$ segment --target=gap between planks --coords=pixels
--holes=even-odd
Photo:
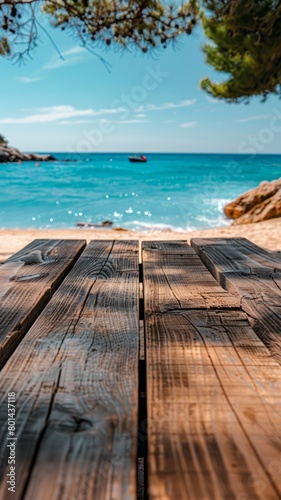
[[[1,300],[0,311],[0,369],[12,354],[30,327],[49,301],[56,290],[65,278],[81,254],[86,245],[86,240],[35,240],[5,261],[0,267],[0,296]]]

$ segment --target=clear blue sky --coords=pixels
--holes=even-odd
[[[0,118],[0,131],[9,139],[10,143],[26,151],[125,151],[148,152],[206,152],[281,153],[281,101],[276,97],[270,97],[264,105],[256,98],[248,105],[216,102],[199,89],[199,80],[207,75],[220,79],[205,63],[201,49],[203,37],[199,29],[190,37],[184,37],[175,50],[171,47],[151,57],[127,53],[123,55],[112,52],[101,53],[112,66],[111,73],[107,72],[100,60],[78,45],[65,33],[49,28],[50,33],[65,58],[62,62],[47,37],[42,34],[42,42],[33,56],[33,60],[20,67],[0,57],[0,93],[1,97]]]

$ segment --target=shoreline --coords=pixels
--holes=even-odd
[[[184,240],[190,243],[191,238],[240,237],[248,238],[249,240],[267,250],[281,255],[281,217],[253,224],[223,226],[223,227],[194,230],[183,232],[178,232],[170,230],[159,230],[144,232],[122,229],[124,228],[100,228],[96,229],[90,228],[42,229],[0,229],[0,263],[1,263],[35,239],[84,239],[88,242],[95,239],[112,240],[126,240],[135,239],[140,241],[149,240]]]

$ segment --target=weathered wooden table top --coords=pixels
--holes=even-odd
[[[195,239],[189,247],[185,241],[144,242],[140,250],[138,241],[93,241],[87,246],[84,240],[35,240],[0,266],[0,387],[0,499],[41,500],[115,500],[132,499],[171,500],[273,500],[281,498],[281,260],[244,239]]]

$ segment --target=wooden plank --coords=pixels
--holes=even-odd
[[[16,394],[16,408],[17,498],[47,500],[51,499],[104,500],[134,499],[136,495],[136,465],[137,425],[139,324],[138,319],[139,264],[138,255],[138,242],[125,242],[96,241],[89,245],[4,368],[2,374],[0,416],[0,476],[2,480],[0,488],[0,500],[6,498],[7,448],[7,393],[13,390]]]
[[[200,239],[194,238],[191,243],[196,252],[209,267],[213,275],[220,281],[220,274],[231,273],[240,273],[244,275],[250,275],[260,280],[277,294],[281,295],[281,259],[254,244],[245,238],[210,238]]]
[[[279,363],[281,362],[281,260],[256,246],[244,239],[211,239],[192,239],[192,246],[205,264],[223,287],[230,292],[236,294],[239,298],[242,309],[248,314],[251,323],[256,333],[264,342]]]
[[[267,267],[273,270],[279,269],[281,272],[281,260],[279,255],[279,257],[275,254],[264,249],[255,244],[251,241],[246,238],[230,238],[230,239],[239,251],[247,258],[252,260],[257,263],[262,267]],[[225,239],[227,244],[228,240],[229,239]]]
[[[31,325],[38,316],[83,250],[87,244],[84,240],[35,240],[4,262],[0,267],[0,298],[1,302],[0,309],[0,369],[17,346]]]
[[[143,255],[144,285],[147,291],[146,302],[146,314],[153,312],[163,313],[164,312],[188,309],[213,308],[235,308],[239,307],[239,302],[236,298],[225,292],[202,263],[193,249],[184,242],[178,241],[158,242],[143,242]]]
[[[280,400],[281,367],[249,326],[246,315],[238,311],[214,311],[194,310],[181,313],[151,314],[150,301],[145,295],[151,291],[144,288],[145,303],[149,304],[149,314],[146,318],[148,393],[149,492],[151,500],[245,499],[258,500],[281,498],[281,423]]]
[[[276,464],[280,466],[281,434],[281,416],[278,393],[281,381],[281,368],[250,326],[245,313],[227,307],[227,302],[212,302],[212,309],[208,300],[198,300],[197,284],[204,298],[211,292],[206,270],[201,271],[202,263],[187,262],[182,243],[176,243],[174,249],[165,243],[158,244],[153,242],[147,253],[147,242],[143,255],[145,324],[147,356],[147,379],[149,493],[152,500],[179,499],[276,499],[281,497],[281,485],[280,474],[275,471]],[[193,286],[197,294],[194,301]],[[188,250],[191,260],[194,254]],[[194,263],[199,271],[193,271]]]

